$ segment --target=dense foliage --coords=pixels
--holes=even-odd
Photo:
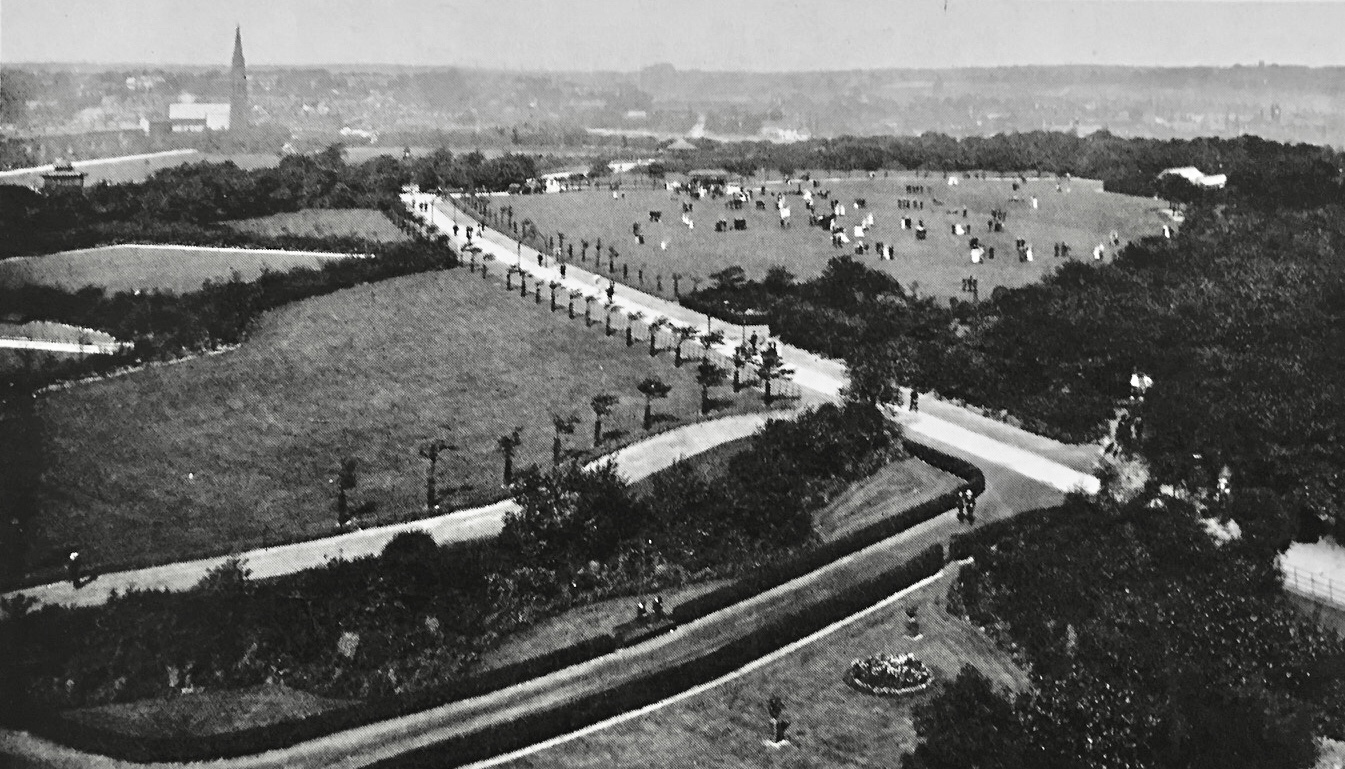
[[[682,171],[709,166],[747,175],[761,169],[788,175],[813,169],[876,172],[886,169],[915,169],[932,172],[978,172],[1068,175],[1102,180],[1108,190],[1147,196],[1161,193],[1157,175],[1169,167],[1197,166],[1206,173],[1227,173],[1232,193],[1254,199],[1272,198],[1299,206],[1318,205],[1340,198],[1342,155],[1326,147],[1277,143],[1252,136],[1182,140],[1123,138],[1102,130],[1082,137],[1072,133],[1035,131],[959,138],[932,132],[916,136],[841,137],[786,144],[763,142],[715,143],[702,141],[697,149],[664,160],[665,171]]]
[[[340,144],[311,155],[287,155],[276,167],[245,170],[231,162],[194,164],[160,170],[141,183],[93,185],[80,194],[40,195],[21,187],[0,185],[0,257],[35,254],[116,242],[156,242],[217,245],[241,236],[209,227],[220,222],[316,208],[389,208],[404,185],[415,182],[428,187],[452,186],[473,189],[500,190],[536,175],[535,163],[531,157],[507,154],[487,161],[479,152],[457,157],[443,148],[421,158],[396,159],[386,155],[357,164],[346,164]]]
[[[258,584],[248,581],[235,564],[213,573],[196,590],[181,594],[132,592],[95,609],[43,608],[0,623],[7,636],[7,675],[22,680],[20,701],[43,708],[79,706],[163,695],[191,675],[194,683],[214,688],[244,686],[276,679],[322,694],[361,698],[412,691],[457,680],[503,635],[576,605],[632,592],[660,590],[691,577],[733,576],[805,547],[811,538],[810,513],[844,485],[903,453],[899,434],[873,408],[824,406],[794,421],[770,422],[730,464],[729,474],[711,482],[681,474],[659,481],[652,499],[637,498],[609,465],[587,470],[570,465],[545,474],[531,468],[520,474],[515,488],[522,511],[507,517],[504,536],[491,541],[440,549],[427,535],[398,535],[380,557],[340,563]]]
[[[1247,490],[1204,514],[1229,517],[1241,524],[1242,538],[1220,545],[1204,531],[1193,508],[1175,500],[1127,505],[1075,499],[1051,515],[1028,517],[973,548],[974,565],[966,566],[949,594],[950,609],[987,628],[1030,672],[1034,688],[1012,704],[968,671],[916,714],[916,725],[923,740],[910,765],[926,768],[976,765],[1014,767],[1306,767],[1315,761],[1314,735],[1340,736],[1345,729],[1344,643],[1290,605],[1282,591],[1272,557],[1285,543],[1286,513],[1269,491]]]
[[[819,278],[802,284],[747,283],[737,288],[713,287],[692,296],[686,303],[709,309],[725,305],[765,308],[773,330],[789,343],[849,361],[856,387],[871,392],[894,380],[1009,413],[1035,431],[1075,441],[1096,439],[1128,393],[1128,376],[1138,367],[1156,380],[1144,406],[1143,451],[1160,480],[1209,487],[1215,471],[1227,463],[1242,484],[1269,487],[1289,499],[1302,517],[1306,537],[1333,526],[1345,501],[1345,443],[1345,288],[1345,209],[1334,207],[1300,210],[1223,203],[1193,207],[1177,239],[1148,238],[1127,247],[1115,263],[1099,267],[1070,262],[1037,285],[997,292],[992,301],[945,307],[907,293],[890,278],[846,257],[833,260]]]

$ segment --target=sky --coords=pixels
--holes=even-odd
[[[521,70],[634,70],[664,61],[680,69],[774,71],[1071,64],[1193,66],[1253,64],[1345,65],[1345,2],[1199,0],[751,0],[0,0],[0,63],[50,62],[228,66],[235,24],[241,25],[248,65],[379,64],[458,66]]]

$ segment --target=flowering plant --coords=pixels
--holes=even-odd
[[[925,664],[910,654],[898,656],[886,654],[879,654],[867,658],[854,660],[849,669],[849,677],[857,687],[877,694],[898,694],[921,690],[931,683],[933,674]]]

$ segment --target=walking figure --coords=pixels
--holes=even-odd
[[[77,589],[82,586],[84,577],[83,570],[82,558],[79,552],[72,550],[69,554],[66,565],[69,578],[73,587]]]
[[[661,596],[656,596],[653,602],[653,610],[655,618],[660,619],[665,618],[665,608]]]
[[[636,619],[641,621],[647,618],[647,611],[645,603],[642,601],[638,601],[636,609]]]
[[[910,398],[910,412],[919,412],[919,393],[912,387]]]

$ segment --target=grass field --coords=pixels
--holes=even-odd
[[[291,213],[278,214],[266,217],[230,221],[225,224],[236,230],[268,236],[281,236],[288,235],[318,237],[343,236],[364,238],[368,240],[385,242],[407,240],[408,236],[396,227],[382,212],[371,209],[307,209]]]
[[[439,458],[439,486],[449,507],[470,506],[501,497],[501,463],[495,440],[516,426],[524,428],[515,466],[550,462],[551,412],[578,414],[583,420],[569,444],[579,449],[591,446],[592,416],[588,399],[602,391],[621,395],[621,404],[603,421],[610,445],[639,439],[643,400],[634,386],[651,373],[674,385],[670,398],[654,405],[664,428],[696,417],[700,404],[692,366],[674,368],[667,353],[651,359],[642,345],[627,349],[620,336],[604,338],[600,324],[590,329],[533,303],[460,270],[405,277],[300,302],[265,316],[255,337],[237,350],[46,395],[38,405],[49,437],[50,465],[43,482],[44,512],[30,529],[33,561],[25,565],[30,579],[55,577],[60,550],[78,543],[96,569],[132,567],[331,534],[335,526],[333,479],[342,455],[359,461],[359,481],[352,504],[373,506],[368,523],[418,515],[423,508],[426,462],[417,455],[420,442],[442,435],[455,446]],[[719,388],[720,414],[759,408],[760,393]]]
[[[931,695],[896,698],[879,697],[856,691],[843,680],[851,660],[879,652],[916,654],[944,681],[955,676],[964,664],[973,664],[997,686],[1022,691],[1028,686],[1026,675],[977,628],[946,613],[942,608],[949,581],[947,576],[837,632],[728,683],[628,721],[508,763],[505,767],[622,767],[652,765],[663,767],[778,767],[897,766],[901,753],[914,747],[916,739],[911,718],[912,706]],[[773,693],[785,700],[791,746],[777,750],[762,745],[770,727],[764,703]],[[922,636],[918,641],[905,638],[905,608],[918,605]]]
[[[857,258],[930,296],[960,296],[961,279],[975,274],[982,298],[998,285],[1013,287],[1036,281],[1063,261],[1052,256],[1054,242],[1070,243],[1073,258],[1090,261],[1092,249],[1116,229],[1123,242],[1162,231],[1158,201],[1102,192],[1100,183],[1076,179],[1058,193],[1054,179],[1029,180],[1017,193],[1012,190],[1013,180],[963,180],[951,187],[940,177],[916,179],[904,173],[885,178],[834,179],[820,184],[847,207],[847,230],[871,212],[876,221],[865,240],[896,245],[893,261],[880,261],[873,251]],[[603,241],[605,271],[607,246],[615,245],[630,273],[625,282],[637,285],[638,268],[645,268],[644,290],[672,297],[672,273],[685,275],[681,290],[692,289],[691,276],[703,278],[733,264],[744,267],[751,278],[761,278],[770,265],[783,265],[802,280],[817,275],[832,256],[853,252],[853,247],[833,248],[827,231],[810,226],[802,197],[788,195],[793,224],[788,230],[780,228],[772,197],[765,212],[750,204],[741,211],[726,210],[723,200],[696,200],[659,190],[632,190],[616,201],[605,190],[494,199],[492,206],[511,205],[515,220],[532,219],[544,236],[564,233],[567,245],[574,242],[576,261],[581,256],[580,240]],[[972,266],[966,245],[973,236],[996,249],[996,259]],[[748,231],[714,232],[714,223],[719,218],[747,218]],[[899,228],[902,216],[924,221],[929,233],[927,241],[916,241],[913,231]],[[996,208],[1009,211],[1003,232],[987,233],[988,212]],[[1034,246],[1034,262],[1020,264],[1014,251],[1015,238],[1024,238]],[[680,223],[682,201],[693,202],[694,231]],[[900,199],[924,200],[924,210],[898,209]],[[956,236],[950,231],[952,223],[970,224],[970,234]],[[907,195],[906,184],[925,184],[927,194]],[[640,246],[631,229],[638,222],[646,238]],[[868,208],[857,211],[852,205],[856,197],[867,198]],[[650,223],[648,211],[662,210],[662,223]],[[656,291],[654,275],[662,274],[663,291]],[[767,186],[772,195],[783,188],[777,181]],[[1031,197],[1038,197],[1039,209],[1032,208]],[[830,204],[816,199],[819,210]]]
[[[0,285],[11,286],[27,284],[50,285],[76,290],[90,285],[105,288],[107,292],[160,290],[182,293],[198,290],[205,280],[228,280],[236,270],[244,280],[254,280],[266,269],[287,270],[302,266],[317,267],[330,258],[296,253],[253,252],[240,250],[169,248],[116,245],[31,257],[20,257],[0,261]]]

